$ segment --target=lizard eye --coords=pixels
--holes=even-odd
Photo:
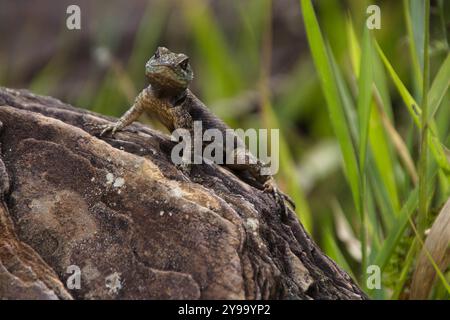
[[[179,66],[184,70],[186,70],[189,64],[189,59],[187,58],[185,59],[179,63]]]
[[[159,47],[154,54],[154,57],[157,59],[161,58],[160,57],[160,52]]]

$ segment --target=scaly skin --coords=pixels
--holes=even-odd
[[[146,64],[146,76],[151,84],[137,96],[133,105],[116,123],[103,126],[102,135],[109,131],[113,134],[131,124],[144,112],[151,117],[156,118],[170,131],[181,128],[189,130],[193,142],[193,127],[194,121],[201,121],[203,131],[210,129],[219,129],[224,135],[224,142],[229,127],[209,110],[187,87],[193,78],[193,73],[189,63],[189,59],[186,55],[173,53],[165,47],[159,47],[155,53]],[[291,199],[279,191],[272,176],[261,174],[261,170],[264,166],[257,158],[248,151],[243,141],[238,136],[233,136],[235,143],[233,150],[224,150],[227,157],[231,151],[234,158],[242,157],[246,160],[244,164],[240,164],[236,161],[232,164],[223,164],[232,170],[249,173],[256,181],[253,186],[272,193],[281,207],[283,216],[287,216],[288,212],[284,199],[294,206]],[[182,164],[178,167],[185,172],[189,172],[190,164]]]

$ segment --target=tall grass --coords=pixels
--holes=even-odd
[[[346,54],[352,62],[353,70],[347,73],[347,80],[341,75],[342,71],[336,60],[330,45],[324,36],[310,0],[300,0],[308,40],[335,133],[340,144],[343,157],[343,167],[353,195],[354,206],[359,215],[359,235],[361,246],[360,278],[363,287],[367,264],[380,267],[384,282],[383,290],[365,290],[374,297],[407,297],[408,286],[425,232],[432,224],[434,217],[432,210],[441,207],[450,195],[447,189],[439,190],[434,182],[437,177],[447,186],[450,180],[449,161],[445,155],[444,140],[440,140],[438,132],[448,132],[449,123],[440,122],[440,128],[435,121],[436,113],[429,111],[438,108],[450,108],[449,101],[441,99],[446,95],[450,81],[448,60],[449,54],[447,47],[445,58],[435,74],[432,89],[429,89],[430,65],[430,1],[414,1],[414,5],[404,0],[404,15],[408,38],[409,54],[413,66],[411,76],[416,87],[422,86],[415,99],[401,79],[383,49],[383,44],[376,41],[377,30],[370,31],[363,25],[358,26],[358,30],[363,30],[359,36],[355,31],[350,16],[347,35],[350,49]],[[408,143],[398,132],[391,114],[395,106],[381,96],[389,94],[385,89],[394,86],[416,127],[418,145]],[[448,277],[443,276],[446,270],[440,270],[432,256],[428,255],[443,287],[448,289]],[[434,298],[444,298],[449,296],[449,291],[442,290],[434,292]],[[368,206],[373,202],[378,209],[373,220]],[[403,188],[401,184],[409,175],[412,179]],[[383,170],[388,170],[391,179],[383,178]],[[355,87],[350,98],[346,86]],[[388,144],[380,158],[380,145]],[[418,50],[417,39],[422,39],[422,47]],[[393,157],[386,149],[397,150]],[[411,163],[414,154],[418,169]],[[402,189],[399,206],[397,191]],[[393,82],[387,83],[386,72]],[[394,265],[401,258],[403,263]],[[418,21],[416,17],[422,17],[424,21]],[[434,157],[428,157],[429,151]],[[388,208],[385,201],[391,204]],[[434,281],[430,278],[423,281]]]

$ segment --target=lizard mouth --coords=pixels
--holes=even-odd
[[[186,88],[189,82],[181,75],[177,74],[175,70],[170,65],[160,64],[154,64],[152,65],[148,65],[146,69],[146,75],[152,85],[159,87],[176,88]]]
[[[165,64],[161,63],[159,64],[153,64],[149,65],[149,67],[153,68],[157,67],[155,68],[160,67],[170,67],[170,64]]]
[[[168,64],[150,64],[146,66],[146,71],[147,75],[152,75],[164,73],[168,73],[166,72],[169,71],[174,72],[173,68]]]

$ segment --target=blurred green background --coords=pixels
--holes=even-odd
[[[281,188],[295,199],[299,218],[323,250],[354,277],[370,296],[382,299],[415,298],[449,299],[448,237],[450,209],[441,210],[450,195],[448,159],[450,106],[449,92],[450,68],[448,37],[450,30],[450,1],[430,1],[428,53],[423,50],[427,23],[425,0],[375,1],[381,10],[381,29],[367,32],[365,26],[369,1],[314,1],[292,0],[256,0],[234,1],[221,0],[139,1],[0,1],[0,86],[27,88],[39,94],[51,95],[74,105],[108,115],[119,116],[128,109],[137,93],[145,86],[144,65],[157,46],[165,46],[176,52],[183,52],[190,56],[195,75],[192,90],[218,115],[234,128],[280,128],[280,171],[276,178]],[[75,3],[81,7],[81,30],[67,30],[66,25],[66,7]],[[447,247],[431,242],[430,250],[421,250],[427,234],[429,241],[437,217],[448,224],[437,238],[447,242]],[[379,266],[381,273],[381,289],[371,288],[366,270],[369,265]],[[425,91],[428,98],[427,126],[420,126],[424,118],[417,110],[423,108]],[[417,269],[424,256],[432,271],[423,276]],[[429,82],[425,81],[424,60],[429,60]],[[424,146],[420,137],[429,135],[430,142]],[[162,129],[158,123],[142,118],[156,128]],[[430,286],[420,287],[426,281]]]

